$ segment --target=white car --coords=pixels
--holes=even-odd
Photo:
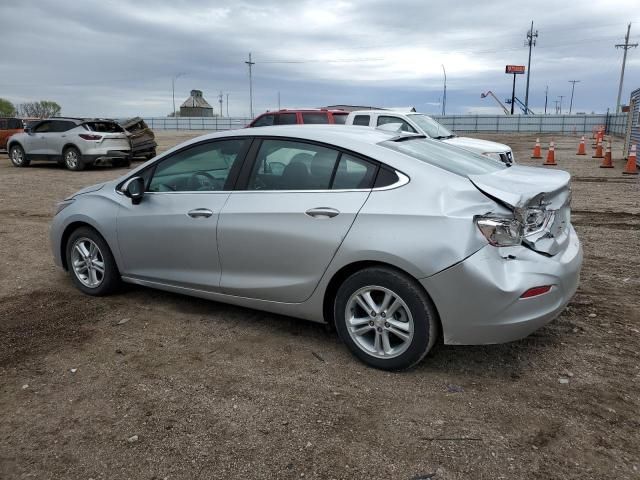
[[[360,110],[351,112],[346,119],[346,125],[365,126],[376,128],[381,128],[388,131],[395,130],[420,134],[433,139],[440,140],[446,143],[501,161],[506,164],[514,163],[514,156],[511,148],[505,144],[484,140],[466,137],[460,137],[454,134],[445,127],[430,117],[422,113],[402,113],[391,110]]]

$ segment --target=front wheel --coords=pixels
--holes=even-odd
[[[341,338],[355,356],[368,365],[385,370],[400,370],[408,368],[420,362],[434,345],[438,334],[438,325],[437,314],[431,300],[415,280],[400,272],[384,267],[373,267],[364,269],[351,275],[339,288],[334,305],[334,315],[337,330]]]
[[[100,234],[88,227],[81,227],[74,231],[68,239],[66,247],[66,255],[67,265],[74,285],[84,293],[94,296],[101,296],[110,294],[117,290],[121,281],[118,269],[109,247]]]
[[[82,157],[80,152],[77,148],[73,147],[69,147],[63,151],[63,158],[64,164],[67,169],[74,171],[79,171],[84,169],[85,165],[82,160]]]
[[[13,165],[17,167],[28,167],[30,163],[25,154],[24,150],[21,146],[16,144],[11,146],[9,151],[9,155]]]

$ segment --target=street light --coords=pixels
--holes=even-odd
[[[176,118],[176,114],[175,95],[175,83],[178,78],[185,75],[185,73],[184,72],[176,74],[172,78],[172,90],[173,110],[173,117]]]
[[[442,105],[442,116],[446,115],[446,73],[444,65],[442,63],[441,67],[442,66],[444,77],[444,87]]]

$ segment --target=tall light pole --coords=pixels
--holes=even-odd
[[[228,118],[229,116],[229,93],[227,93],[226,96],[226,112]]]
[[[569,80],[569,83],[572,83],[572,87],[570,105],[569,114],[573,113],[572,112],[572,106],[573,102],[575,85],[576,83],[580,83],[580,80]]]
[[[173,111],[173,117],[176,118],[175,94],[175,83],[178,78],[185,75],[185,73],[178,73],[172,77],[172,91]]]
[[[621,103],[621,96],[623,84],[625,68],[626,64],[627,50],[631,48],[635,48],[638,47],[638,43],[632,44],[629,43],[629,40],[631,23],[629,23],[628,26],[624,44],[616,44],[615,47],[618,48],[623,48],[624,52],[619,84],[616,107],[616,113],[620,113]]]
[[[442,115],[445,116],[446,114],[446,71],[444,66],[442,63],[442,66],[444,77],[443,91],[442,108]]]
[[[254,117],[253,108],[253,100],[252,79],[252,66],[255,65],[255,62],[252,62],[252,57],[250,52],[249,54],[249,60],[244,63],[248,65],[249,71],[250,103],[250,117],[252,118]]]
[[[562,114],[562,101],[564,97],[564,95],[560,95],[558,98],[559,98],[559,114]]]
[[[545,104],[544,113],[546,116],[547,112],[548,96],[548,92],[549,88],[547,84],[545,91]]]
[[[531,23],[531,29],[527,33],[527,42],[529,49],[527,72],[526,90],[525,95],[525,115],[528,112],[529,90],[531,63],[532,47],[536,45],[536,40],[538,36],[538,32],[533,30],[533,20]]]
[[[218,97],[220,109],[220,117],[224,116],[223,115],[223,93],[221,90]]]

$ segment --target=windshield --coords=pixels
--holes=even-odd
[[[391,149],[458,175],[466,177],[470,175],[482,175],[509,168],[500,161],[450,145],[416,136],[404,138],[400,141],[388,140],[380,143],[381,146]]]
[[[428,116],[421,114],[409,114],[410,119],[416,123],[429,137],[437,139],[450,138],[454,136],[448,129]]]

